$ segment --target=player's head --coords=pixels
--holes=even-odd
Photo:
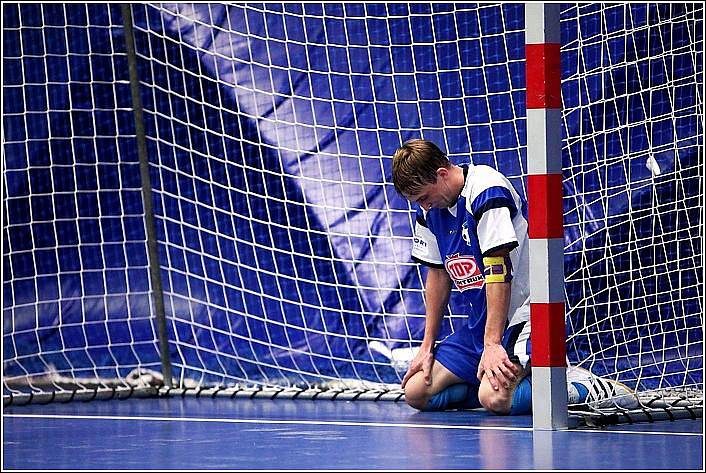
[[[394,187],[399,193],[412,202],[417,202],[424,208],[451,206],[457,195],[451,195],[447,181],[452,165],[447,156],[431,141],[420,139],[414,139],[406,142],[394,153],[392,166]]]

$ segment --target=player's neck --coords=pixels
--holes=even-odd
[[[454,201],[458,199],[465,184],[465,176],[463,168],[457,165],[453,165],[450,172],[449,186],[453,194]]]
[[[454,208],[457,202],[465,183],[464,169],[456,165],[452,165],[444,179],[443,185],[444,189],[442,192],[442,196],[444,203],[444,207],[451,209]]]

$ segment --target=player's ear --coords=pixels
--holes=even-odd
[[[444,167],[441,167],[436,170],[437,181],[440,178],[445,179],[448,177],[449,173],[449,169],[448,169]]]

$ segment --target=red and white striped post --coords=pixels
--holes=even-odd
[[[533,398],[533,425],[535,429],[548,430],[567,429],[568,423],[566,373],[566,346],[564,296],[562,183],[560,33],[560,3],[527,3],[525,7],[526,57],[527,156],[528,176],[527,180],[530,251],[530,285],[531,351]]]

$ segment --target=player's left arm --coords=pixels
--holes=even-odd
[[[471,197],[467,202],[467,209],[475,218],[478,223],[477,234],[482,255],[485,272],[485,281],[487,316],[484,338],[484,349],[479,365],[477,376],[481,382],[485,373],[494,391],[509,385],[515,380],[520,370],[509,358],[502,341],[507,321],[511,295],[512,265],[509,254],[519,244],[513,221],[520,209],[517,195],[508,180],[496,170],[480,165],[476,170],[478,182],[477,192],[472,192]]]
[[[480,381],[485,373],[493,389],[498,390],[501,385],[508,388],[519,373],[519,369],[509,358],[505,349],[502,344],[502,339],[505,329],[510,304],[512,269],[509,256],[510,248],[502,248],[489,253],[484,256],[486,279],[487,316],[484,337],[484,348],[477,375]]]

